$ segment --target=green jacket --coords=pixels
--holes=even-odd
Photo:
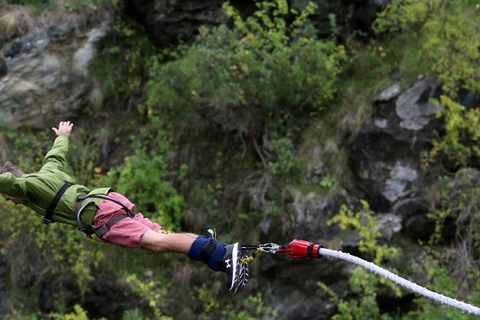
[[[45,157],[42,168],[37,172],[30,174],[24,174],[21,178],[16,178],[13,174],[9,173],[0,174],[0,192],[13,197],[20,199],[24,205],[32,209],[39,214],[44,216],[48,207],[59,190],[63,186],[65,182],[73,182],[73,179],[63,171],[67,163],[66,158],[69,145],[69,135],[65,134],[61,134],[56,138],[52,147]],[[78,225],[76,220],[75,211],[76,201],[78,196],[86,194],[106,194],[111,188],[103,188],[92,190],[82,185],[74,184],[67,189],[56,206],[53,217],[54,221],[67,224]],[[85,208],[82,214],[82,222],[87,228],[91,230],[91,221],[101,199],[86,199],[83,204],[95,202],[95,205],[92,204]]]

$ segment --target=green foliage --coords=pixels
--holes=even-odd
[[[25,172],[29,169],[36,170],[40,169],[43,160],[46,154],[51,147],[52,140],[51,139],[52,136],[47,134],[44,132],[39,133],[25,132],[20,133],[6,126],[4,127],[0,127],[0,134],[5,140],[11,152],[8,154],[8,158],[4,159],[6,161],[10,161],[20,169]]]
[[[472,292],[468,294],[464,301],[463,298],[459,298],[458,294],[461,289],[453,279],[451,274],[446,266],[438,263],[438,261],[430,256],[424,261],[423,266],[428,275],[433,281],[427,285],[428,288],[436,292],[440,292],[452,298],[463,301],[470,304],[477,305],[480,303],[480,297],[477,291],[479,287],[480,283],[478,283],[478,273],[471,275],[475,278],[470,280],[476,283]],[[456,320],[462,320],[475,319],[478,317],[462,312],[457,309],[439,304],[423,297],[421,298],[417,298],[415,301],[419,307],[418,310],[408,312],[402,319],[423,320],[437,319]]]
[[[27,6],[32,5],[30,6],[34,6],[37,12],[41,12],[47,8],[51,8],[55,6],[55,3],[51,0],[6,0],[6,3],[11,4],[17,4]]]
[[[361,240],[358,242],[359,250],[366,253],[372,254],[374,258],[373,263],[378,264],[380,263],[385,259],[396,255],[396,249],[383,245],[379,245],[377,242],[377,238],[381,235],[376,229],[377,221],[374,217],[374,212],[370,210],[367,202],[363,200],[362,201],[363,210],[359,212],[355,213],[350,210],[344,205],[342,206],[338,215],[328,221],[329,226],[333,223],[339,223],[340,228],[344,230],[351,226],[358,231]]]
[[[53,224],[47,228],[42,223],[41,217],[24,208],[13,208],[9,207],[8,211],[13,212],[14,216],[6,224],[4,232],[10,234],[9,244],[13,249],[17,246],[21,246],[23,241],[22,234],[36,234],[35,245],[43,256],[51,258],[44,261],[47,272],[62,274],[64,270],[72,272],[80,288],[86,288],[86,285],[92,278],[89,267],[98,265],[99,261],[103,258],[102,252],[96,247],[92,248],[85,239],[85,235],[67,226],[58,224]]]
[[[62,315],[64,314],[55,314],[57,313],[50,314],[51,318],[57,320],[89,320],[87,313],[80,305],[75,305],[74,308],[74,312],[73,312],[69,314]]]
[[[152,220],[159,222],[166,230],[174,230],[179,228],[180,219],[183,213],[184,200],[171,185],[168,178],[172,173],[168,172],[166,159],[160,154],[151,154],[141,149],[137,149],[136,155],[127,158],[123,165],[120,165],[110,171],[103,181],[104,184],[114,186],[117,191],[128,196],[131,201],[135,203],[137,208]]]
[[[145,300],[148,301],[148,304],[154,311],[157,320],[171,320],[172,318],[163,315],[159,307],[160,300],[165,299],[166,292],[164,285],[153,279],[146,281],[143,279],[139,279],[136,274],[132,274],[126,277],[127,284],[128,282],[132,288],[132,292],[137,294]],[[129,317],[133,317],[133,315],[138,315],[139,311],[134,311],[124,314],[123,318]]]
[[[149,38],[147,37],[143,28],[126,17],[122,16],[118,16],[113,28],[113,30],[105,40],[106,47],[102,56],[91,63],[89,67],[89,74],[97,81],[106,95],[117,97],[121,96],[124,98],[137,92],[139,88],[143,85],[147,77],[151,62],[148,57],[154,56],[156,51]]]
[[[48,285],[50,289],[57,288],[58,295],[53,296],[58,313],[64,311],[63,283],[67,282],[77,286],[83,294],[87,291],[89,282],[93,280],[92,269],[98,267],[105,256],[99,246],[88,243],[85,239],[85,235],[67,225],[55,224],[46,227],[41,221],[41,217],[24,207],[12,207],[2,203],[1,207],[3,212],[8,212],[0,229],[0,235],[8,240],[2,247],[2,254],[7,257],[10,262],[10,275],[14,282],[21,282],[25,279],[34,279],[33,283],[28,287],[19,287],[11,291],[10,298],[23,310],[36,310],[37,306],[35,295],[31,294],[33,299],[23,299],[24,291],[28,289],[39,294],[43,291],[43,286]],[[20,256],[17,252],[23,252]]]
[[[294,147],[303,129],[321,113],[330,111],[326,106],[333,98],[338,88],[338,76],[346,59],[345,48],[336,44],[334,40],[317,40],[306,18],[313,13],[314,5],[308,5],[305,10],[295,11],[288,6],[286,1],[257,1],[258,10],[251,16],[243,19],[231,5],[223,5],[235,26],[232,31],[225,26],[211,29],[201,28],[195,42],[165,53],[164,59],[155,61],[150,71],[150,80],[148,84],[148,98],[145,111],[154,125],[165,131],[154,142],[150,139],[151,149],[156,149],[155,143],[161,143],[160,139],[167,139],[173,148],[188,156],[189,166],[188,178],[194,179],[205,188],[199,193],[188,190],[189,201],[194,201],[201,194],[210,198],[201,200],[202,208],[220,210],[219,217],[222,222],[234,224],[233,220],[225,218],[226,212],[235,211],[241,220],[249,222],[249,215],[244,212],[254,210],[277,214],[282,211],[282,196],[264,201],[266,193],[282,194],[282,190],[272,191],[272,171],[278,181],[290,183],[299,179],[305,164]],[[239,197],[235,192],[245,192],[243,185],[255,185],[252,197],[260,200],[254,206],[234,207],[230,204],[225,209],[208,204],[215,203],[220,193],[222,198]],[[250,175],[261,180],[243,183],[239,180]],[[238,186],[226,189],[224,185],[236,178]],[[240,162],[246,171],[231,165]],[[220,157],[215,148],[223,148]],[[209,212],[210,217],[217,217],[214,212]],[[181,181],[186,185],[191,182]]]
[[[467,167],[473,157],[480,158],[480,149],[478,145],[480,137],[480,109],[476,108],[466,110],[464,106],[454,101],[446,96],[441,96],[439,104],[441,105],[442,109],[438,116],[444,118],[446,124],[445,129],[445,134],[441,136],[437,136],[433,141],[433,147],[430,152],[429,160],[433,160],[442,155],[446,155],[454,165],[462,167]]]
[[[427,254],[415,268],[417,272],[422,272],[431,280],[427,284],[427,288],[453,298],[475,305],[480,304],[480,298],[478,294],[480,269],[476,253],[479,249],[480,239],[479,231],[480,216],[477,209],[479,205],[480,188],[478,184],[480,173],[474,169],[468,168],[459,170],[454,178],[449,178],[439,182],[433,191],[431,200],[436,210],[428,216],[436,221],[436,228],[428,243],[424,245],[424,250]],[[475,319],[472,315],[462,313],[456,309],[443,306],[424,298],[420,298],[416,300],[419,310],[409,312],[404,319]],[[455,241],[447,245],[442,234],[447,218],[453,218],[456,222],[456,230]]]
[[[237,30],[228,30],[224,25],[211,31],[202,28],[196,42],[188,47],[183,47],[171,55],[177,60],[161,64],[156,62],[151,70],[148,106],[152,112],[164,116],[179,134],[185,128],[193,129],[207,125],[212,128],[256,135],[263,131],[265,124],[269,130],[285,133],[300,131],[299,120],[307,118],[311,112],[318,111],[325,103],[331,99],[336,90],[337,75],[341,70],[340,64],[344,59],[344,51],[332,41],[320,41],[302,36],[302,27],[306,16],[310,13],[310,9],[300,13],[291,25],[287,25],[283,16],[287,13],[283,2],[272,2],[266,1],[261,3],[261,9],[255,13],[254,18],[243,21],[230,6],[225,7],[236,23]],[[273,19],[266,13],[267,9],[273,10]]]
[[[199,292],[199,298],[204,304],[204,308],[205,312],[197,319],[204,320],[211,319],[213,315],[219,315],[221,319],[230,320],[253,320],[260,319],[264,317],[269,317],[276,316],[276,312],[271,308],[264,305],[262,295],[261,293],[257,293],[257,295],[249,296],[241,302],[241,308],[235,308],[232,303],[224,304],[219,302],[213,290],[208,285],[203,285]]]
[[[59,9],[59,5],[66,9],[69,12],[74,12],[91,13],[103,8],[115,6],[119,3],[119,0],[69,0],[65,1],[51,0],[5,0],[6,3],[11,4],[16,4],[25,6],[29,6],[33,7],[36,14],[40,14],[44,11],[48,9],[52,10]],[[0,6],[3,4],[0,2]]]
[[[282,138],[272,141],[268,146],[271,152],[275,153],[277,156],[276,162],[268,162],[269,167],[274,175],[278,176],[284,180],[289,181],[293,181],[297,180],[301,178],[302,170],[304,166],[304,161],[297,155],[293,149],[293,145],[291,139],[287,138]]]
[[[320,181],[319,185],[323,188],[329,189],[335,184],[336,180],[335,175],[334,177],[331,173],[327,173],[327,175]]]
[[[350,278],[350,283],[353,293],[359,295],[353,299],[346,301],[340,299],[330,290],[326,290],[332,297],[334,302],[338,302],[338,313],[332,319],[336,320],[363,319],[392,319],[387,315],[381,313],[376,300],[376,293],[381,286],[386,286],[395,292],[397,298],[402,295],[399,289],[392,283],[374,274],[369,273],[360,267],[356,267],[353,272]],[[377,222],[374,216],[374,212],[370,210],[367,202],[362,200],[363,209],[359,212],[355,213],[350,210],[343,204],[338,215],[328,221],[329,225],[333,223],[339,223],[340,228],[344,230],[351,227],[358,231],[360,238],[358,244],[359,250],[373,257],[373,263],[379,265],[386,260],[397,256],[397,250],[386,245],[381,245],[376,241],[380,235],[376,228]],[[326,288],[325,284],[319,283],[320,287]]]
[[[122,317],[122,320],[143,320],[146,318],[144,318],[142,313],[141,310],[137,309],[132,309],[134,310],[129,310],[125,311]]]
[[[118,4],[120,0],[68,0],[63,3],[66,10],[70,12],[75,12],[73,11],[82,12],[95,12],[101,8],[114,6]]]
[[[437,74],[443,85],[443,89],[450,95],[454,96],[459,88],[464,88],[480,94],[479,75],[477,68],[480,56],[478,49],[480,40],[477,36],[477,27],[480,22],[477,3],[470,0],[461,0],[454,3],[446,1],[434,0],[411,1],[395,0],[388,6],[386,10],[379,14],[374,26],[376,32],[397,31],[408,32],[412,37],[420,36],[423,43],[421,54],[428,58],[432,63],[431,71]]]
[[[284,50],[292,52],[297,47],[303,46],[303,43],[309,39],[301,38],[303,29],[309,24],[308,17],[313,14],[318,7],[315,3],[309,2],[305,8],[300,12],[294,9],[290,8],[286,0],[268,1],[262,1],[254,0],[258,10],[244,21],[238,11],[227,1],[223,6],[228,16],[233,20],[237,30],[239,30],[243,37],[247,37],[259,42],[262,47],[268,50]],[[289,14],[296,17],[291,24],[287,23],[286,18]],[[294,39],[292,43],[291,39]]]

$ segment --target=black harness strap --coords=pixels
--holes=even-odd
[[[127,208],[124,204],[116,200],[105,195],[99,194],[94,194],[90,195],[85,195],[77,197],[77,203],[82,203],[85,199],[92,198],[97,198],[111,201],[121,206],[126,213],[124,214],[118,215],[112,218],[106,223],[97,230],[95,231],[88,231],[81,221],[80,217],[83,209],[89,205],[94,203],[93,201],[88,203],[80,208],[77,212],[77,223],[79,226],[78,230],[82,231],[88,235],[92,235],[94,232],[98,237],[102,238],[104,234],[108,231],[117,223],[126,218],[132,218],[135,216],[136,212]]]
[[[105,233],[110,230],[111,227],[124,219],[130,217],[126,215],[121,214],[123,215],[118,215],[112,218],[105,224],[97,230],[94,232],[98,237],[102,238]]]
[[[64,185],[62,186],[56,194],[54,198],[47,209],[46,208],[46,213],[43,219],[43,223],[48,225],[49,224],[54,223],[53,217],[54,211],[57,205],[64,193],[70,186],[74,185],[74,183],[69,182],[65,181]]]
[[[111,201],[119,205],[123,208],[126,213],[127,217],[131,217],[135,216],[135,212],[133,212],[129,209],[122,203],[121,202],[109,197],[105,195],[97,194],[93,194],[91,195],[80,196],[77,198],[77,202],[82,202],[86,199],[91,198],[97,198]]]

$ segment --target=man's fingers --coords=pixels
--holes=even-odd
[[[69,121],[63,121],[59,123],[58,129],[54,127],[52,127],[52,129],[57,135],[62,134],[66,134],[70,135],[72,130],[73,125],[74,124]]]

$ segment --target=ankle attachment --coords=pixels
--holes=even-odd
[[[217,240],[203,236],[198,236],[192,245],[187,255],[191,259],[197,261],[203,261],[208,267],[214,271],[219,271],[219,263],[223,257],[225,250],[222,244]]]

